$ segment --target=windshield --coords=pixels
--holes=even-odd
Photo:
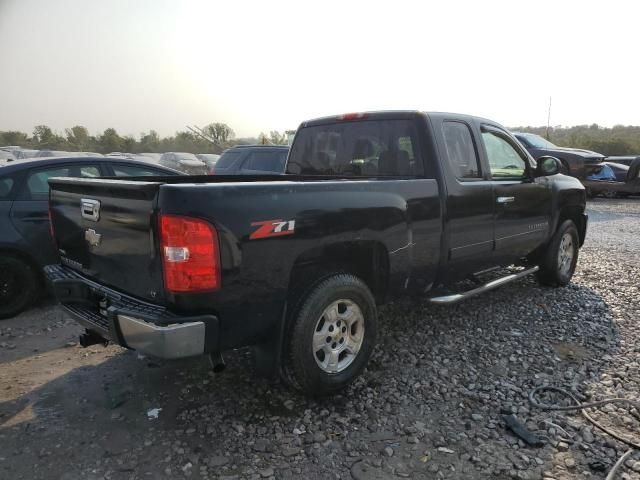
[[[557,146],[549,141],[538,135],[526,133],[519,133],[515,136],[519,139],[523,139],[530,147],[535,148],[557,148]]]

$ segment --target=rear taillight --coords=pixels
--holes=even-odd
[[[165,289],[170,292],[179,293],[191,293],[218,290],[221,284],[220,260],[217,233],[213,225],[205,221],[195,218],[172,215],[160,215],[159,225],[161,253],[163,262],[164,280]]]

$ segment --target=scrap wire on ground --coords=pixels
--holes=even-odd
[[[613,480],[618,470],[624,463],[635,451],[640,450],[640,442],[625,437],[599,423],[590,416],[586,409],[617,403],[630,405],[636,408],[640,408],[640,402],[634,400],[623,398],[614,398],[591,402],[582,403],[573,393],[565,389],[553,386],[540,386],[531,391],[528,398],[530,404],[534,407],[542,410],[553,411],[575,411],[579,410],[586,419],[596,427],[607,434],[631,447],[622,457],[620,457],[608,474],[605,480]],[[575,405],[568,406],[554,405],[542,403],[536,400],[536,396],[544,391],[549,392],[555,392],[563,395],[571,399]]]

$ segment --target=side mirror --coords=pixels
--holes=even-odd
[[[561,172],[562,166],[560,160],[555,157],[551,156],[543,156],[537,159],[536,176],[548,176],[555,175]]]

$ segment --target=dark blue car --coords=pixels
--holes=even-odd
[[[48,216],[48,196],[49,192],[48,179],[52,177],[76,177],[174,175],[180,174],[172,169],[137,161],[91,157],[58,157],[20,160],[0,165],[0,319],[14,316],[23,310],[41,295],[44,289],[42,267],[58,261],[58,253],[51,237]]]

